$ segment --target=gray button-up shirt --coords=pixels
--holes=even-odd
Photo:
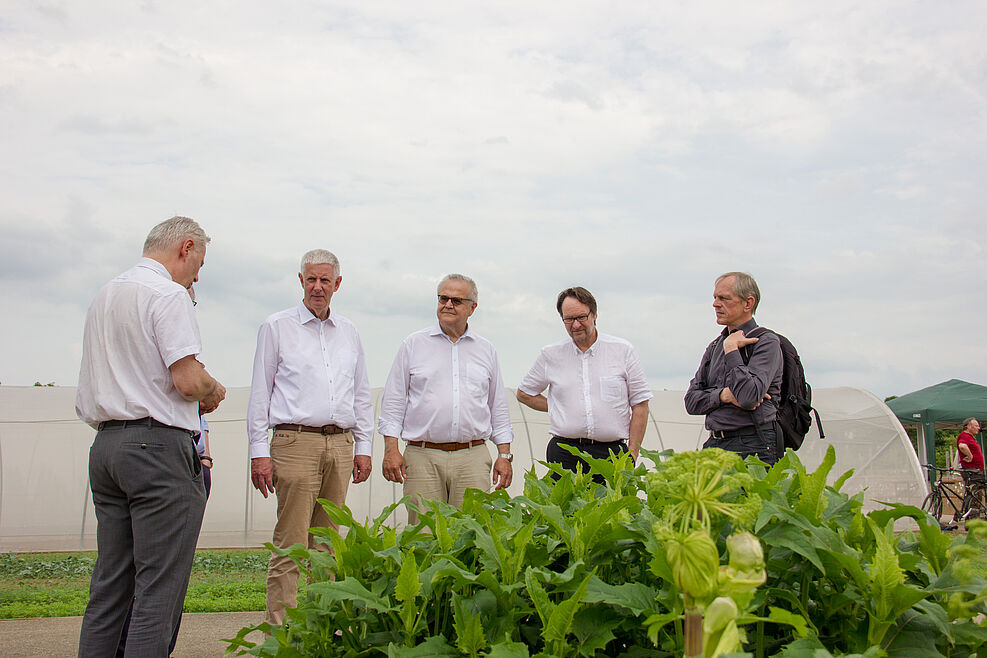
[[[725,354],[722,344],[731,331],[725,327],[720,336],[708,346],[702,358],[699,368],[691,382],[685,396],[685,408],[690,415],[706,415],[705,427],[710,430],[728,431],[770,422],[775,419],[777,408],[773,401],[779,401],[783,371],[783,359],[778,338],[772,331],[760,335],[759,340],[748,347]],[[742,408],[719,401],[722,388],[729,388]],[[737,328],[747,335],[758,325],[752,319]],[[750,410],[763,400],[766,392],[773,400],[766,400],[755,409],[753,419]],[[744,364],[742,350],[751,355],[748,364]]]

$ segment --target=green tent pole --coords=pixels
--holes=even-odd
[[[936,442],[935,421],[927,421],[922,423],[926,449],[926,454],[929,465],[936,466],[936,450],[935,446]],[[934,472],[929,471],[928,476],[930,483],[935,480]]]

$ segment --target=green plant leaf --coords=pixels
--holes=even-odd
[[[551,612],[547,623],[545,623],[544,634],[546,642],[564,643],[566,637],[570,632],[575,613],[587,591],[589,575],[580,585],[574,594],[560,602]]]
[[[486,638],[479,614],[480,610],[470,601],[465,599],[460,595],[453,596],[455,640],[457,648],[472,657],[477,656],[480,651],[486,648],[487,644]]]
[[[416,561],[414,555],[411,551],[406,551],[403,555],[400,573],[396,581],[395,594],[395,598],[402,602],[406,602],[413,601],[417,596],[421,588],[421,583],[419,579],[419,573]]]
[[[450,646],[444,637],[440,636],[431,636],[421,643],[413,647],[404,647],[392,643],[387,646],[387,654],[388,658],[458,658],[462,655],[457,650]]]
[[[506,637],[504,640],[493,644],[487,654],[487,658],[529,658],[530,655],[527,646],[522,643],[512,641]]]
[[[630,611],[635,615],[639,615],[653,611],[658,593],[658,589],[639,583],[624,583],[620,585],[611,585],[603,581],[596,575],[592,575],[589,580],[584,601],[588,603],[604,603],[624,608]]]
[[[343,580],[315,583],[308,585],[307,591],[325,597],[329,601],[353,601],[377,611],[386,613],[396,610],[387,599],[374,595],[361,583],[353,578],[347,578]]]

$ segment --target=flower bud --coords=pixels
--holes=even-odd
[[[764,558],[762,546],[758,538],[747,532],[731,535],[726,542],[730,566],[741,572],[761,571],[764,567]]]
[[[669,563],[672,568],[675,583],[686,596],[696,601],[703,601],[715,592],[719,566],[719,556],[715,544],[708,534],[697,530],[684,537],[678,535],[666,542],[666,550]]]
[[[705,633],[714,633],[721,630],[727,626],[730,622],[735,620],[739,613],[737,605],[732,598],[726,597],[718,597],[707,607],[704,614],[703,627]]]

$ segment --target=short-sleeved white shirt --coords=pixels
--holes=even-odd
[[[456,342],[452,342],[438,324],[411,334],[402,342],[385,384],[378,427],[381,435],[440,443],[490,439],[495,444],[510,443],[513,439],[510,415],[496,350],[489,341],[467,330]]]
[[[83,352],[76,402],[76,414],[94,429],[101,421],[138,419],[149,416],[162,423],[199,433],[200,427],[197,402],[185,400],[175,387],[169,367],[180,359],[201,353],[201,340],[192,304],[186,289],[172,280],[170,273],[160,262],[143,257],[134,267],[113,279],[98,292],[87,313],[83,343]]]
[[[580,351],[573,341],[569,339],[544,347],[532,367],[522,380],[519,389],[529,395],[538,395],[548,389],[547,398],[551,435],[569,438],[587,438],[602,441],[615,441],[629,438],[631,407],[652,398],[652,394],[639,359],[632,345],[623,339],[599,333],[596,342],[585,352]]]

